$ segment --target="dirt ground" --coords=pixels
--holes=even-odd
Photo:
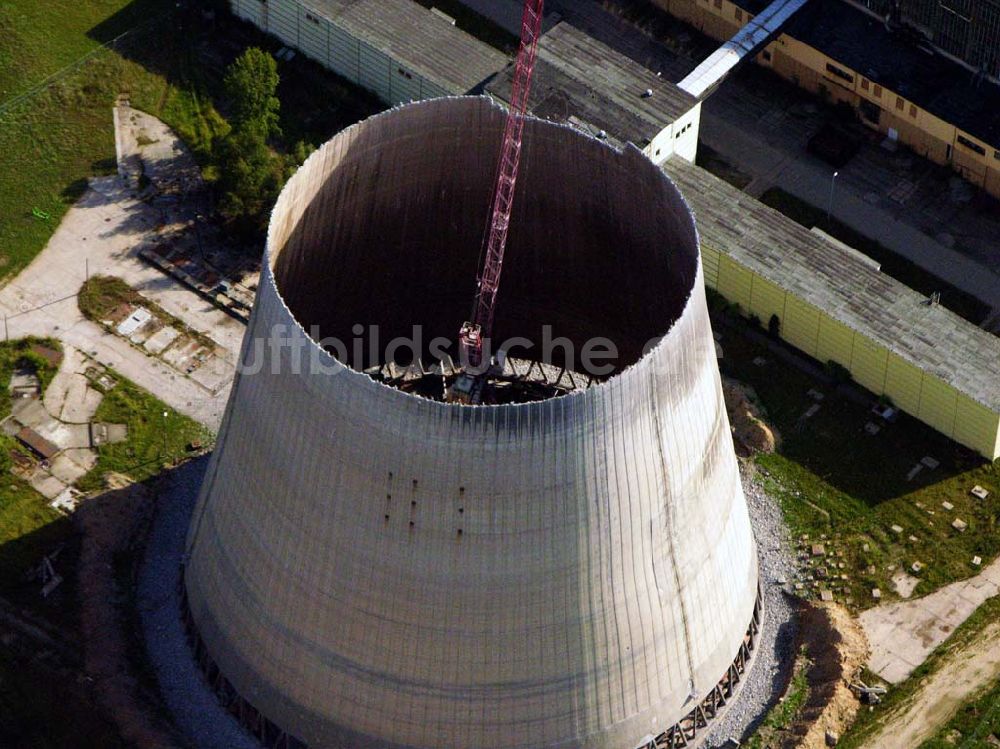
[[[811,663],[807,675],[809,686],[809,696],[797,719],[790,728],[790,745],[800,749],[825,749],[827,732],[840,736],[853,721],[861,704],[847,686],[860,670],[868,656],[868,644],[863,631],[858,624],[844,608],[835,603],[816,606],[810,606],[804,611],[802,624],[803,638]]]
[[[1000,621],[987,627],[975,641],[951,654],[946,664],[923,682],[915,697],[887,717],[879,732],[870,737],[864,745],[863,749],[912,749],[934,735],[970,697],[989,683],[1000,677]]]

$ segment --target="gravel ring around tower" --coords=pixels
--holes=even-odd
[[[188,641],[181,614],[181,565],[187,531],[209,459],[207,455],[188,462],[165,475],[158,484],[154,519],[149,533],[137,587],[137,603],[147,656],[156,674],[161,696],[175,727],[197,749],[260,749],[260,745],[219,702],[198,665]]]
[[[181,619],[180,570],[186,533],[208,461],[208,456],[191,461],[169,473],[158,489],[157,506],[139,578],[137,600],[148,657],[156,673],[162,697],[177,729],[199,749],[259,749],[260,744],[221,706],[194,659]],[[743,466],[741,474],[758,548],[763,599],[763,616],[759,645],[747,680],[741,685],[738,695],[704,735],[701,746],[713,749],[723,747],[730,738],[742,739],[759,725],[769,708],[776,703],[791,675],[797,629],[794,602],[777,581],[793,579],[794,567],[788,550],[787,530],[776,502],[767,495]]]
[[[741,462],[741,476],[758,550],[759,576],[763,599],[761,633],[753,664],[735,699],[709,728],[701,745],[706,749],[722,749],[730,738],[744,741],[761,723],[769,710],[783,694],[793,669],[798,626],[794,598],[786,591],[787,585],[779,581],[791,581],[795,573],[794,561],[790,551],[788,531],[777,502],[765,493],[753,475],[753,468]]]

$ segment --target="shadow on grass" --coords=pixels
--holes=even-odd
[[[18,606],[22,606],[59,624],[73,626],[75,621],[76,602],[72,583],[68,584],[71,561],[76,543],[75,532],[71,519],[60,515],[26,533],[0,544],[0,597]],[[59,550],[59,554],[53,563],[54,570],[65,579],[46,599],[41,596],[42,583],[36,579],[29,579],[30,573],[40,565],[44,557]],[[39,510],[43,509],[43,497],[37,495]]]
[[[178,745],[163,712],[145,657],[134,601],[134,581],[144,546],[143,539],[154,506],[153,493],[141,484],[110,490],[84,500],[73,518],[59,517],[0,546],[0,612],[20,623],[10,629],[17,634],[0,640],[0,746],[34,748],[156,746]],[[41,581],[27,579],[24,574],[57,549],[61,550],[52,565],[64,581],[45,599],[40,595]],[[154,483],[169,475],[168,471],[150,480]],[[9,629],[0,618],[0,631]],[[166,736],[166,741],[146,740]]]
[[[116,38],[127,29],[147,24],[114,44],[114,49],[125,58],[162,77],[170,87],[193,94],[189,107],[204,107],[209,101],[224,117],[228,110],[223,91],[224,70],[246,47],[257,46],[273,54],[285,46],[275,38],[232,16],[224,0],[185,4],[167,0],[136,0],[88,31],[89,38],[103,42]],[[374,96],[298,54],[291,61],[279,61],[279,97],[282,103],[282,137],[274,144],[279,151],[288,151],[298,141],[316,144],[324,142],[341,129],[385,108]],[[165,100],[154,103],[146,102],[147,110],[178,131],[203,164],[211,153],[211,142],[205,144],[198,111],[163,111]],[[141,107],[142,102],[133,101],[133,105]]]
[[[830,486],[873,507],[893,499],[958,482],[967,474],[976,476],[965,489],[966,493],[990,465],[981,457],[903,412],[891,423],[885,423],[870,411],[879,398],[855,385],[837,385],[819,363],[749,328],[740,320],[729,325],[715,326],[723,336],[724,357],[720,364],[723,373],[751,386],[766,412],[767,419],[781,434],[780,454],[811,472]],[[940,464],[932,470],[926,466],[910,475],[926,456]],[[873,436],[865,430],[869,424],[879,427]],[[816,400],[809,392],[819,393],[823,400]],[[767,363],[760,365],[753,363],[761,358]]]

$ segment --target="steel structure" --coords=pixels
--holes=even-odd
[[[668,177],[632,146],[622,152],[565,126],[526,118],[520,184],[512,210],[503,304],[494,335],[560,343],[530,351],[557,367],[598,341],[611,374],[572,394],[519,404],[477,406],[425,400],[367,377],[373,333],[356,334],[378,328],[384,358],[400,336],[447,337],[468,303],[460,283],[475,270],[469,251],[486,220],[505,112],[486,98],[424,101],[385,113],[346,130],[316,152],[289,182],[274,209],[259,289],[227,410],[189,532],[184,577],[190,631],[207,674],[226,702],[259,735],[279,745],[440,749],[614,749],[690,745],[743,680],[759,619],[756,553],[721,392],[693,217]]]
[[[477,291],[472,320],[463,324],[459,338],[464,360],[474,369],[481,366],[483,340],[490,337],[508,233],[521,155],[524,124],[542,24],[544,0],[525,0],[521,26],[520,46],[515,65],[510,104],[497,168],[490,216],[484,243],[485,254],[482,269],[477,280]]]

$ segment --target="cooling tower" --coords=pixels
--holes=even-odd
[[[503,748],[668,746],[691,740],[733,692],[747,665],[758,620],[757,558],[721,392],[693,218],[671,181],[633,147],[620,151],[569,128],[533,119],[528,124],[496,319],[495,338],[562,339],[558,352],[540,353],[559,373],[593,338],[614,344],[611,371],[565,393],[496,405],[463,405],[407,392],[363,372],[391,354],[372,352],[376,325],[381,347],[420,326],[423,338],[410,364],[441,378],[426,352],[437,335],[454,341],[469,312],[505,114],[485,98],[430,100],[390,111],[346,130],[313,154],[285,188],[273,213],[262,275],[232,394],[189,533],[184,576],[188,621],[203,667],[226,701],[267,743],[292,738],[313,747]]]

